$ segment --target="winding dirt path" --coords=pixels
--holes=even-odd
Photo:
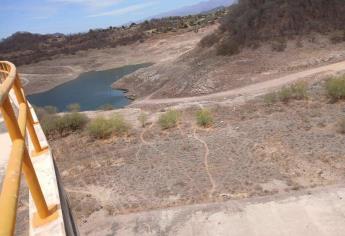
[[[213,194],[214,193],[216,188],[216,184],[211,173],[210,172],[208,157],[209,155],[209,149],[207,143],[203,140],[199,138],[196,134],[196,128],[194,128],[193,133],[194,138],[201,143],[202,143],[205,149],[204,160],[204,164],[206,172],[208,176],[209,180],[211,184],[211,189],[209,191],[209,198],[212,198]]]
[[[202,96],[197,96],[177,98],[151,99],[150,96],[141,100],[135,101],[132,105],[151,105],[164,104],[185,103],[201,101],[209,100],[214,99],[225,99],[230,97],[243,96],[247,96],[254,97],[262,95],[272,90],[308,77],[322,73],[333,74],[345,70],[345,61],[340,62],[307,70],[300,72],[295,73],[275,79],[267,81],[257,83],[253,84],[243,87],[225,91]]]

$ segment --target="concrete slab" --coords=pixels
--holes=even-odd
[[[336,186],[311,191],[292,194],[282,195],[278,197],[269,197],[245,200],[231,201],[225,203],[197,205],[153,211],[134,214],[112,217],[108,215],[106,211],[102,210],[93,214],[81,228],[81,235],[117,235],[121,236],[144,235],[199,236],[249,236],[253,235],[258,236],[288,236],[292,235],[297,236],[341,236],[345,235],[345,186]]]

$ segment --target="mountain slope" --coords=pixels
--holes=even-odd
[[[293,37],[297,35],[303,35],[314,32],[325,34],[333,31],[340,30],[344,31],[345,11],[345,1],[341,0],[296,0],[292,1],[280,0],[240,0],[238,4],[232,6],[228,14],[223,20],[218,32],[203,40],[202,45],[210,46],[217,44],[219,54],[227,55],[239,52],[238,48],[245,46],[256,46],[261,42],[268,40],[278,40],[281,44],[285,39]]]

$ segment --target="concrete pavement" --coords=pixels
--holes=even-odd
[[[245,200],[236,200],[223,203],[217,203],[189,206],[111,217],[103,210],[94,213],[81,228],[81,235],[113,235],[125,236],[137,235],[147,235],[195,236],[262,236],[345,236],[345,186],[334,186],[308,191],[304,191],[273,197],[267,197]]]

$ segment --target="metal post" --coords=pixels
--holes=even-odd
[[[38,214],[42,219],[50,215],[50,213],[43,194],[36,175],[35,171],[33,167],[26,147],[24,147],[23,164],[22,168],[32,196],[36,206]],[[17,140],[24,140],[23,134],[21,132],[18,124],[11,104],[8,98],[6,98],[1,108],[1,111],[11,139],[13,143]]]
[[[28,120],[27,127],[30,137],[34,147],[35,151],[34,155],[40,154],[42,152],[48,149],[46,148],[42,148],[41,146],[34,127],[34,123],[32,115],[26,99],[21,89],[21,83],[18,75],[17,73],[13,88],[18,102],[20,105],[20,103],[24,103],[26,105],[27,109],[28,116],[27,117]]]

